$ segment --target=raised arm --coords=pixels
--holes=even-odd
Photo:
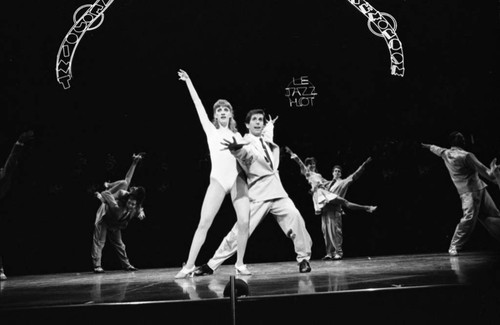
[[[352,175],[353,180],[356,180],[361,176],[365,169],[366,165],[372,161],[372,158],[370,157],[368,157],[359,167]]]
[[[10,174],[12,169],[17,163],[19,154],[22,150],[26,142],[33,138],[33,131],[29,131],[22,133],[14,144],[4,165],[0,172],[0,179]]]
[[[285,150],[289,155],[290,153],[290,158],[296,162],[299,166],[302,174],[305,176],[306,176],[307,172],[307,168],[300,158],[294,153],[293,153],[289,147],[285,146]]]
[[[500,186],[500,165],[498,165],[496,164],[497,158],[494,158],[490,163],[490,167],[488,171],[488,175],[489,173],[490,177],[495,178],[497,185]]]
[[[185,81],[192,99],[194,103],[197,113],[203,128],[206,132],[214,126],[208,117],[205,109],[189,76],[184,70],[180,69],[178,70],[179,79]]]
[[[421,143],[421,146],[424,148],[429,150],[433,153],[438,156],[441,156],[446,149],[440,147],[435,145],[429,144]]]
[[[267,121],[265,126],[262,132],[262,136],[265,141],[273,143],[274,135],[274,125],[279,116],[273,119],[270,114],[269,116],[269,120]]]
[[[127,183],[127,185],[130,185],[131,181],[132,178],[135,171],[136,167],[138,163],[142,158],[142,154],[133,154],[133,161],[126,175],[125,180]]]
[[[494,175],[491,173],[489,169],[478,160],[474,154],[471,153],[467,155],[467,159],[468,163],[472,165],[478,172],[478,173],[486,179],[492,182],[496,183],[496,179]]]

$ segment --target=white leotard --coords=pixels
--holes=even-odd
[[[210,120],[202,103],[197,94],[191,81],[188,78],[187,85],[193,100],[199,119],[207,138],[207,141],[210,153],[211,165],[211,171],[210,175],[211,181],[215,181],[219,183],[227,194],[235,183],[238,175],[238,167],[236,159],[232,155],[225,147],[222,143],[225,140],[233,142],[233,136],[238,142],[242,142],[242,136],[237,132],[232,132],[229,128],[223,127],[216,128],[214,124]]]
[[[233,136],[240,143],[243,141],[241,136],[238,132],[234,133],[229,129],[221,127],[218,129],[210,122],[210,126],[204,127],[207,138],[207,141],[210,153],[211,165],[211,169],[210,178],[218,182],[227,193],[232,188],[236,180],[238,173],[238,168],[236,160],[229,150],[221,150],[225,148],[221,143],[225,140],[233,141]]]

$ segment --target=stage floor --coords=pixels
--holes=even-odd
[[[293,261],[287,262],[252,264],[247,265],[253,274],[249,276],[236,276],[248,284],[249,296],[239,297],[238,301],[261,301],[272,298],[289,297],[332,295],[351,293],[366,294],[380,291],[391,292],[413,289],[448,289],[473,288],[478,295],[483,298],[483,290],[488,293],[497,292],[500,287],[500,252],[467,252],[455,257],[450,257],[447,253],[346,258],[339,261],[327,261],[315,260],[311,261],[312,272],[303,274],[299,273],[297,263]],[[7,280],[0,282],[0,312],[10,314],[37,309],[55,309],[63,307],[104,306],[157,304],[180,303],[222,301],[227,305],[228,298],[224,296],[224,290],[234,272],[234,265],[223,265],[213,275],[183,279],[173,278],[180,268],[143,269],[134,272],[116,271],[107,271],[103,275],[90,272],[17,276],[9,276]],[[495,305],[497,296],[486,298]]]

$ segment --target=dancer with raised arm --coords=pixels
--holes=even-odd
[[[145,191],[144,187],[130,187],[131,181],[137,165],[139,161],[143,158],[142,154],[134,154],[132,164],[129,169],[124,180],[121,180],[110,183],[104,182],[105,191],[96,193],[96,197],[101,201],[101,205],[97,212],[93,236],[93,242],[91,254],[95,273],[104,273],[101,263],[103,248],[108,237],[116,251],[123,269],[127,271],[135,271],[138,269],[130,264],[122,238],[121,230],[125,229],[130,221],[136,217],[140,220],[145,219],[145,213],[142,206],[145,198]]]
[[[491,197],[486,189],[487,185],[479,176],[481,176],[492,182],[497,182],[494,174],[495,164],[495,159],[491,164],[491,169],[489,169],[480,162],[474,154],[465,150],[465,138],[462,133],[455,131],[449,135],[450,148],[447,149],[434,145],[422,143],[421,146],[429,150],[436,155],[442,158],[461,199],[463,215],[456,227],[454,234],[451,240],[448,252],[451,256],[455,256],[459,254],[470,237],[475,227],[477,220],[485,227],[492,237],[500,241],[500,213]]]
[[[333,259],[334,260],[338,260],[343,258],[343,239],[342,218],[345,213],[340,204],[332,204],[322,208],[322,226],[326,247],[326,255],[322,258],[325,260]],[[326,186],[330,192],[336,194],[340,197],[345,198],[349,186],[361,176],[365,169],[367,164],[371,162],[372,158],[368,157],[355,172],[345,178],[342,178],[342,167],[339,165],[335,165],[332,171],[333,179],[326,184]]]
[[[6,195],[10,188],[15,167],[17,166],[19,157],[25,146],[25,143],[33,139],[34,132],[30,130],[22,133],[17,139],[12,147],[10,152],[2,168],[0,168],[0,200],[2,200]],[[6,280],[7,276],[5,274],[2,257],[3,250],[4,244],[4,237],[0,233],[0,281]],[[2,217],[0,214],[0,223]],[[4,229],[0,225],[0,229]]]
[[[300,167],[301,172],[309,183],[311,187],[311,191],[315,213],[317,215],[321,215],[322,219],[322,230],[325,243],[326,253],[324,260],[335,259],[341,259],[343,256],[342,245],[342,238],[337,235],[342,236],[341,225],[338,221],[343,212],[342,207],[353,210],[361,210],[370,213],[374,212],[377,207],[368,205],[362,205],[350,202],[343,197],[347,189],[347,181],[342,190],[339,183],[337,188],[333,187],[332,182],[325,179],[317,172],[316,159],[313,157],[306,158],[304,163],[290,148],[285,147],[285,151],[290,154],[291,159],[295,161]],[[365,162],[370,162],[370,158]]]
[[[233,137],[232,142],[228,140],[224,141],[225,145],[238,160],[246,173],[249,188],[250,206],[250,220],[249,233],[251,234],[267,214],[272,214],[286,236],[292,239],[300,274],[312,271],[310,264],[312,240],[306,228],[305,223],[300,213],[282,185],[278,169],[280,160],[280,147],[273,141],[275,119],[270,118],[266,125],[265,112],[261,109],[253,109],[248,112],[245,119],[245,123],[248,130],[244,137],[244,142],[239,142]],[[212,258],[195,271],[196,276],[210,275],[227,259],[234,254],[238,246],[236,239],[239,234],[238,228],[236,224],[222,241]]]
[[[213,106],[213,121],[210,120],[190,78],[184,70],[178,70],[179,79],[185,82],[195,106],[202,127],[205,132],[210,153],[211,163],[210,180],[201,209],[200,219],[192,241],[187,261],[174,278],[184,278],[192,275],[196,268],[196,260],[200,250],[206,239],[207,233],[227,194],[230,194],[237,217],[238,233],[238,250],[235,270],[237,274],[247,275],[252,274],[243,261],[248,239],[249,202],[246,176],[231,153],[221,144],[223,140],[233,138],[242,139],[236,127],[233,108],[227,100],[221,99],[217,100]]]

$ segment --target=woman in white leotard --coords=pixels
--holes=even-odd
[[[248,224],[250,211],[246,177],[235,159],[228,150],[222,150],[226,147],[221,144],[225,139],[233,140],[233,136],[239,143],[244,142],[236,127],[236,123],[233,117],[233,110],[231,105],[228,101],[220,99],[213,105],[213,123],[209,118],[188,74],[182,70],[178,70],[179,79],[185,81],[198,114],[202,126],[206,135],[210,153],[211,165],[210,182],[202,206],[200,220],[192,241],[187,262],[175,277],[184,278],[192,275],[196,268],[195,263],[200,250],[205,241],[207,233],[226,195],[230,193],[234,208],[236,212],[239,230],[237,245],[237,260],[235,266],[237,274],[247,275],[251,274],[243,261],[248,238]]]

